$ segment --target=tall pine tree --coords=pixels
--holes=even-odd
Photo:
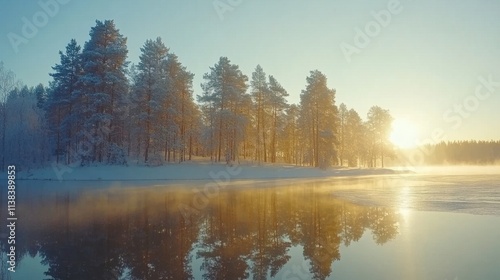
[[[127,105],[128,85],[126,75],[127,64],[126,60],[128,51],[126,44],[127,40],[119,31],[112,20],[96,21],[96,26],[90,30],[90,40],[85,43],[82,54],[84,74],[80,77],[81,87],[80,98],[82,102],[80,112],[80,119],[84,120],[83,127],[83,133],[90,145],[88,156],[85,160],[92,161],[114,163],[124,163],[124,152],[122,148],[124,140],[124,113]]]
[[[193,139],[193,134],[196,129],[196,122],[193,117],[198,115],[198,109],[193,98],[192,82],[195,75],[188,71],[179,61],[175,54],[169,53],[167,61],[167,76],[169,81],[167,101],[165,105],[167,132],[169,143],[165,144],[166,158],[171,159],[171,152],[175,161],[178,153],[178,161],[184,161],[187,153],[191,156]]]
[[[81,48],[73,38],[66,47],[65,53],[59,51],[60,59],[60,63],[51,68],[56,72],[49,74],[53,79],[50,83],[50,87],[48,91],[47,99],[43,107],[46,111],[48,126],[52,136],[51,145],[54,151],[58,164],[61,156],[66,155],[66,164],[69,164],[74,158],[77,147],[77,134],[81,121],[78,117],[76,110],[79,104],[78,93],[78,86],[79,79],[83,72],[81,56]]]
[[[154,41],[149,39],[141,49],[140,63],[137,66],[137,74],[132,94],[134,102],[135,109],[134,113],[136,124],[137,145],[139,154],[141,153],[141,147],[144,147],[144,160],[147,164],[151,150],[158,150],[163,142],[159,139],[162,134],[160,123],[163,110],[162,105],[165,101],[167,93],[168,80],[166,76],[166,60],[168,50],[159,37]]]
[[[335,90],[327,87],[327,77],[319,71],[310,71],[310,75],[307,79],[307,84],[306,89],[302,91],[301,98],[301,110],[300,119],[302,134],[307,150],[306,159],[310,165],[324,168],[336,164],[337,152],[336,146],[337,142],[337,116],[338,112],[335,103]]]
[[[209,108],[214,108],[207,113],[213,114],[207,118],[213,121],[210,122],[211,138],[211,143],[216,143],[216,149],[210,153],[215,153],[218,162],[224,157],[226,162],[237,159],[239,143],[241,142],[246,120],[240,106],[245,103],[248,78],[242,73],[237,65],[231,63],[227,57],[221,57],[218,63],[210,68],[210,72],[203,75],[206,82],[202,84],[203,91],[203,95],[199,96],[198,100],[203,103]]]
[[[276,79],[272,74],[269,78],[269,92],[271,120],[272,120],[271,127],[271,146],[270,148],[271,162],[275,163],[278,151],[278,147],[277,147],[279,124],[282,117],[282,112],[286,109],[288,105],[286,101],[286,97],[289,96],[287,92]]]
[[[252,75],[251,85],[252,89],[252,98],[255,105],[256,141],[256,160],[260,163],[262,159],[265,163],[267,160],[267,148],[266,143],[268,111],[267,113],[266,108],[269,102],[269,88],[267,80],[266,75],[261,66],[258,64],[256,68]]]

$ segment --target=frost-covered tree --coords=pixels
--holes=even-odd
[[[6,170],[6,157],[5,159],[6,147],[7,124],[9,120],[9,115],[7,112],[8,108],[7,103],[7,99],[12,90],[16,87],[17,82],[14,74],[12,71],[5,68],[3,62],[0,62],[0,129],[1,133],[0,154],[1,161],[0,170]]]
[[[243,159],[251,158],[252,159],[256,159],[255,154],[256,156],[256,132],[255,125],[256,121],[255,112],[255,107],[252,98],[250,94],[245,94],[243,98],[239,108],[243,118],[246,120],[241,137],[243,138],[242,143],[241,151],[240,153],[243,157]]]
[[[300,156],[300,149],[299,128],[298,121],[300,110],[296,104],[292,104],[286,109],[286,113],[284,119],[284,123],[282,147],[285,162],[297,164],[301,163]]]
[[[168,93],[164,107],[165,112],[167,140],[165,143],[165,158],[168,160],[172,159],[177,161],[177,155],[179,161],[185,161],[187,153],[191,156],[192,151],[193,139],[197,130],[197,122],[195,118],[199,115],[197,106],[194,102],[193,95],[192,83],[194,75],[185,68],[179,61],[177,56],[173,53],[169,53],[166,65],[167,76],[169,81],[168,88]]]
[[[226,162],[237,159],[239,144],[243,140],[241,136],[243,132],[247,120],[244,116],[241,105],[245,102],[248,76],[243,75],[238,66],[231,63],[229,59],[225,57],[221,57],[218,63],[211,67],[209,72],[204,75],[205,82],[202,84],[203,94],[198,97],[199,102],[203,103],[205,113],[210,114],[204,118],[209,120],[210,142],[212,147],[217,148],[209,152],[219,161],[224,157]]]
[[[339,106],[339,112],[338,116],[339,120],[338,133],[339,139],[339,163],[341,166],[344,165],[345,155],[346,151],[346,129],[347,123],[346,125],[348,112],[347,106],[343,103],[342,102]]]
[[[301,97],[301,111],[299,120],[301,127],[301,132],[307,152],[305,156],[306,161],[311,165],[318,167],[326,167],[336,163],[337,151],[336,147],[337,139],[336,130],[337,132],[337,108],[335,104],[335,89],[328,89],[326,76],[319,71],[315,70],[310,72],[310,76],[307,77],[307,84],[306,89],[302,91]]]
[[[43,109],[47,100],[47,92],[45,87],[41,84],[40,84],[35,87],[34,92],[37,99],[37,106],[39,109]]]
[[[126,77],[127,63],[127,39],[119,31],[112,20],[96,21],[96,26],[92,27],[90,33],[90,40],[85,43],[82,53],[83,67],[84,74],[80,77],[81,89],[77,97],[81,100],[79,116],[83,121],[83,126],[80,133],[89,144],[87,157],[81,158],[85,161],[92,161],[114,163],[122,162],[124,152],[122,148],[124,141],[124,125],[128,91],[128,81]]]
[[[47,131],[44,125],[44,115],[42,109],[37,106],[39,96],[46,91],[44,85],[38,85],[36,88],[24,86],[16,78],[13,72],[4,68],[3,63],[0,62],[0,146],[0,153],[1,163],[0,170],[5,170],[8,165],[17,165],[18,170],[34,168],[44,166],[49,158],[49,154],[47,138]]]
[[[66,47],[65,52],[59,51],[60,62],[53,67],[54,72],[49,75],[52,77],[45,102],[41,101],[37,94],[38,103],[43,102],[43,107],[46,112],[46,118],[50,132],[52,137],[51,146],[54,152],[58,164],[62,155],[66,155],[66,164],[69,164],[74,159],[77,149],[77,135],[82,121],[78,117],[78,108],[81,104],[77,94],[79,79],[83,72],[81,56],[81,48],[73,38]]]
[[[282,114],[288,105],[286,99],[288,95],[287,91],[283,88],[279,82],[271,75],[269,78],[269,98],[271,118],[271,146],[270,148],[271,162],[275,163],[278,150],[277,143],[278,139],[278,135],[282,130],[278,127],[282,122],[283,115]]]
[[[201,117],[201,127],[199,137],[202,144],[203,149],[202,154],[205,156],[210,156],[210,160],[214,162],[217,158],[217,155],[215,151],[217,150],[216,131],[216,119],[217,109],[215,106],[215,102],[213,102],[207,94],[202,95],[198,95],[197,98],[200,103]]]
[[[132,98],[134,105],[133,113],[135,118],[135,125],[136,129],[138,153],[141,154],[141,147],[144,147],[144,161],[147,163],[151,152],[158,152],[163,143],[164,135],[161,123],[161,118],[163,114],[163,107],[167,93],[168,80],[166,73],[166,62],[168,50],[159,37],[155,40],[147,40],[141,50],[140,62],[137,66],[137,73],[135,79],[135,83],[133,87]]]
[[[131,98],[132,131],[135,154],[143,156],[145,162],[149,162],[152,154],[156,165],[160,161],[185,161],[187,156],[190,159],[193,152],[193,148],[199,128],[199,110],[193,99],[192,82],[194,75],[185,68],[179,61],[177,56],[169,51],[159,37],[154,41],[149,39],[141,50],[140,62],[137,66],[133,65],[131,72],[133,87]],[[162,158],[160,152],[164,153]]]
[[[46,131],[44,124],[43,111],[37,107],[37,97],[35,89],[24,86],[20,88],[16,87],[9,92],[6,99],[5,106],[6,114],[8,117],[5,123],[5,127],[7,132],[4,136],[4,150],[1,152],[5,159],[6,165],[16,165],[19,170],[41,167],[45,165],[49,158],[49,154]]]
[[[371,167],[376,167],[376,163],[378,158],[380,158],[381,166],[384,167],[384,157],[391,155],[391,145],[389,140],[389,136],[392,124],[393,119],[389,111],[378,106],[372,106],[369,111],[367,115],[368,118],[367,123],[367,127],[370,141]]]
[[[256,159],[259,162],[263,161],[267,163],[267,145],[266,141],[268,117],[269,113],[266,108],[269,104],[269,86],[267,80],[266,74],[261,66],[257,65],[255,70],[252,74],[252,79],[250,83],[252,89],[251,92],[252,98],[255,105],[255,115],[256,137],[256,149],[255,153]]]
[[[353,167],[358,166],[361,159],[365,152],[365,142],[366,144],[365,128],[362,120],[358,113],[354,109],[350,109],[345,116],[345,124],[343,134],[344,148],[343,155],[343,159],[347,160],[348,166]]]

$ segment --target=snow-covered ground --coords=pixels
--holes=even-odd
[[[285,165],[273,164],[261,165],[249,163],[245,163],[238,165],[230,166],[223,164],[212,163],[199,161],[200,162],[187,162],[179,164],[171,164],[154,167],[137,165],[123,166],[116,166],[106,165],[83,167],[71,167],[60,165],[46,168],[27,171],[22,171],[17,174],[19,179],[43,180],[72,181],[79,180],[104,180],[108,181],[143,180],[212,180],[216,179],[233,180],[262,179],[314,178],[321,178],[339,176],[354,176],[373,175],[406,173],[408,171],[379,168],[331,168],[326,170],[310,167],[300,167],[292,165]]]

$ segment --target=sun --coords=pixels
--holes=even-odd
[[[400,148],[411,148],[417,146],[417,138],[418,134],[416,126],[411,122],[407,120],[403,119],[395,119],[392,124],[392,129],[391,133],[390,138],[391,143]]]

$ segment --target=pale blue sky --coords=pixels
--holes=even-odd
[[[194,94],[199,94],[203,74],[222,56],[226,56],[249,77],[257,64],[261,64],[267,74],[273,74],[290,93],[289,102],[298,103],[301,90],[305,87],[305,79],[310,70],[318,69],[327,75],[330,87],[337,89],[337,104],[344,102],[365,117],[370,106],[377,105],[389,109],[395,118],[408,120],[419,127],[419,139],[429,138],[434,129],[442,128],[447,139],[500,139],[500,87],[486,99],[474,104],[474,91],[479,84],[478,77],[491,75],[493,81],[500,81],[500,1],[425,1],[400,0],[401,12],[392,15],[390,23],[371,39],[370,43],[347,61],[339,45],[346,43],[354,46],[356,28],[364,29],[374,19],[371,12],[387,9],[389,0],[316,1],[294,0],[219,0],[223,3],[241,3],[219,16],[212,0],[165,0],[133,1],[129,0],[89,1],[68,0],[52,18],[25,44],[19,45],[17,54],[8,38],[9,32],[22,36],[23,16],[31,21],[38,12],[43,11],[37,1],[17,1],[3,1],[0,13],[0,59],[26,84],[48,83],[51,66],[59,62],[58,51],[63,50],[72,37],[82,45],[89,37],[88,33],[97,20],[114,19],[122,34],[128,38],[129,60],[137,63],[140,48],[146,40],[160,36],[169,48],[178,55],[181,62],[195,75]],[[471,102],[463,117],[448,111],[448,121],[442,116],[456,104],[461,104],[465,100]]]

